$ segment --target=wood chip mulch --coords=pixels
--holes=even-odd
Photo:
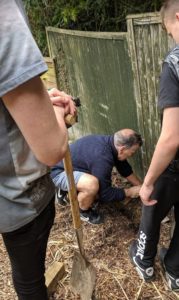
[[[129,202],[106,204],[101,207],[100,211],[104,214],[105,220],[104,224],[100,225],[93,225],[83,222],[84,244],[86,256],[91,263],[95,266],[97,273],[97,278],[93,300],[156,300],[172,300],[179,299],[179,294],[169,291],[165,283],[163,271],[157,257],[155,262],[156,280],[151,283],[144,283],[138,276],[128,257],[128,249],[131,242],[136,236],[140,220],[141,208],[141,204],[139,199],[134,199]],[[81,299],[71,291],[69,283],[73,258],[74,249],[77,249],[76,237],[72,225],[72,219],[70,210],[70,206],[63,207],[56,205],[56,216],[54,225],[49,238],[46,264],[47,268],[55,261],[63,262],[65,265],[65,274],[62,280],[58,284],[55,293],[51,295],[50,300],[76,300]],[[17,298],[13,288],[9,261],[1,238],[0,241],[0,300],[16,300]],[[167,246],[170,240],[171,218],[169,222],[162,224],[161,229],[160,245]],[[114,185],[127,184],[114,174],[113,179]]]

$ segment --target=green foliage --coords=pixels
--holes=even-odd
[[[162,0],[150,0],[148,1],[134,0],[69,0],[23,0],[25,5],[30,22],[33,34],[40,48],[44,55],[48,55],[46,42],[45,29],[46,26],[50,26],[62,28],[78,30],[101,31],[126,31],[126,23],[125,19],[128,14],[132,14],[146,12],[150,12],[159,10],[162,2]]]

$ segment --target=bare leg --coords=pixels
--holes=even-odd
[[[78,198],[79,203],[79,207],[83,210],[85,210],[89,209],[96,198],[97,195],[99,190],[99,183],[97,178],[92,175],[88,174],[83,174],[80,178],[77,184]]]

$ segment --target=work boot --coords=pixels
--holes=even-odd
[[[81,220],[88,222],[88,223],[98,225],[104,223],[104,219],[101,214],[100,215],[98,211],[93,209],[94,208],[89,208],[88,210],[84,210],[80,209],[80,216]]]
[[[159,252],[159,258],[162,266],[165,273],[165,276],[167,284],[169,288],[169,289],[174,291],[179,292],[179,278],[177,278],[167,272],[165,265],[165,257],[167,253],[168,249],[163,247],[162,247]]]
[[[144,280],[145,282],[149,282],[154,280],[155,279],[154,270],[153,266],[146,268],[141,266],[137,261],[136,256],[136,252],[137,242],[138,241],[134,240],[131,245],[129,249],[129,256],[132,264],[134,265],[137,272],[140,278]]]
[[[65,206],[69,204],[68,193],[69,192],[65,191],[58,189],[56,193],[57,204],[61,206]]]

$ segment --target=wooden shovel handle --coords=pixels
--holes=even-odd
[[[74,125],[77,121],[77,115],[73,115],[69,114],[65,116],[65,121],[66,125],[70,126]]]
[[[64,166],[68,182],[68,186],[69,188],[68,190],[71,207],[72,214],[73,220],[73,224],[75,229],[79,229],[81,226],[80,214],[79,210],[79,206],[77,196],[77,192],[74,179],[72,162],[71,157],[71,155],[69,146],[68,144],[67,149],[64,159],[63,158]],[[77,121],[77,115],[72,115],[68,114],[65,118],[65,121],[66,125],[70,126],[74,125]]]
[[[63,158],[64,166],[68,182],[69,189],[68,190],[71,207],[72,214],[73,220],[73,224],[75,229],[79,229],[81,226],[80,214],[79,210],[79,206],[77,197],[77,193],[75,184],[74,180],[72,163],[70,151],[69,145],[68,145],[66,153],[64,159]]]

